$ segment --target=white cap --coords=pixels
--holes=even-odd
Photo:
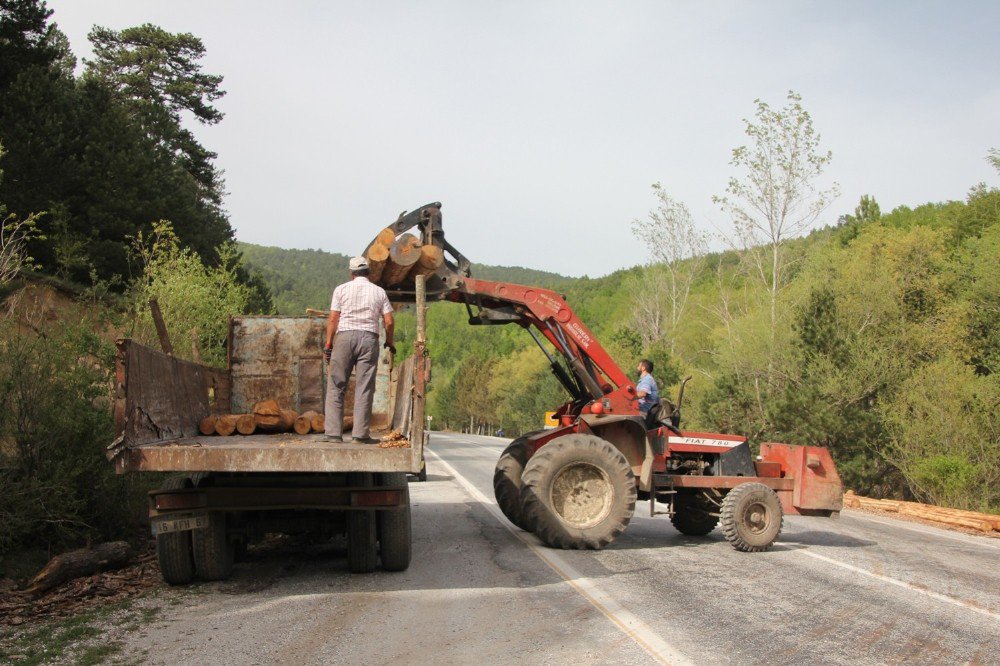
[[[350,258],[349,263],[349,270],[353,272],[354,271],[364,270],[370,268],[367,261],[364,257],[358,256]]]

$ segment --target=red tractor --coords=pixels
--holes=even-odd
[[[440,269],[426,278],[426,298],[464,303],[473,325],[517,324],[527,330],[549,360],[553,373],[572,398],[556,411],[559,427],[530,433],[513,441],[500,456],[494,475],[495,496],[503,513],[518,527],[535,533],[545,544],[563,549],[604,548],[626,529],[633,515],[637,499],[649,500],[650,515],[668,514],[674,526],[685,535],[706,535],[720,523],[726,539],[738,550],[750,552],[767,550],[780,534],[784,513],[833,517],[842,509],[842,485],[827,448],[764,443],[755,459],[745,437],[680,430],[680,412],[684,388],[682,383],[676,406],[664,399],[646,414],[639,411],[636,387],[558,293],[547,289],[471,278],[470,263],[444,239],[439,202],[401,216],[391,228],[397,234],[418,226],[423,244],[434,244],[448,254]],[[415,293],[405,283],[387,290],[394,301],[409,301]]]

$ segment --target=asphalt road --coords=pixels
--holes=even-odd
[[[799,663],[1000,664],[1000,542],[846,511],[839,520],[787,516],[780,542],[768,553],[747,554],[734,551],[717,531],[702,538],[680,536],[665,517],[648,518],[648,504],[641,501],[627,533],[604,551],[554,551],[505,522],[492,500],[492,471],[506,439],[435,433],[428,456],[429,482],[412,484],[415,561],[406,573],[347,574],[343,542],[315,546],[280,542],[254,552],[229,581],[167,592],[157,619],[129,637],[126,653],[144,662],[169,664],[494,663],[608,664],[681,663],[710,664]]]

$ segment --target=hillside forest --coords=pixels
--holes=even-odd
[[[1000,511],[1000,367],[1000,188],[972,182],[965,199],[880,210],[877,192],[847,205],[826,178],[832,161],[799,95],[791,92],[779,108],[757,99],[745,121],[745,145],[734,148],[728,168],[732,178],[715,201],[732,223],[720,239],[710,239],[667,183],[652,186],[647,217],[620,221],[620,234],[633,234],[649,251],[649,262],[600,277],[569,278],[540,270],[475,264],[473,276],[550,287],[563,295],[626,372],[632,374],[639,358],[652,359],[662,394],[675,396],[680,379],[691,375],[683,406],[683,428],[745,434],[755,443],[778,441],[829,446],[849,488],[873,496],[909,497],[960,508]],[[179,355],[223,366],[226,319],[232,313],[303,314],[306,307],[326,309],[332,288],[346,278],[347,256],[363,248],[339,248],[344,254],[237,244],[214,153],[196,140],[189,125],[224,122],[213,103],[224,95],[222,76],[201,71],[204,46],[196,36],[147,25],[117,30],[95,26],[89,36],[95,55],[81,66],[41,0],[0,0],[0,481],[0,576],[17,574],[20,563],[87,540],[127,536],[141,518],[144,489],[158,479],[115,477],[103,454],[112,437],[113,339],[125,335],[156,344],[147,302],[157,298]],[[430,412],[436,429],[504,430],[508,436],[540,428],[544,414],[566,400],[543,355],[524,331],[512,326],[469,328],[464,307],[435,302],[427,320],[433,371]],[[413,314],[405,310],[398,314],[398,338],[404,348],[413,335]],[[987,157],[1000,174],[1000,152],[983,147]],[[371,221],[373,235],[392,218]]]

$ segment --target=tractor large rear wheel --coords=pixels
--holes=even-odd
[[[513,441],[502,453],[496,465],[493,480],[494,491],[498,506],[511,523],[525,531],[533,531],[530,525],[524,519],[521,509],[521,499],[522,477],[528,458],[528,452],[525,436]]]
[[[671,521],[675,528],[683,534],[691,536],[704,536],[708,534],[715,528],[719,521],[719,515],[712,515],[712,511],[716,510],[703,496],[700,492],[693,492],[680,490],[674,498],[674,512],[671,517]]]
[[[623,454],[610,443],[596,436],[575,434],[558,438],[542,446],[527,463],[522,478],[521,505],[522,519],[533,527],[536,535],[549,546],[566,549],[600,549],[611,543],[625,530],[633,515],[637,494],[634,474]]]
[[[783,518],[780,501],[776,493],[766,485],[754,482],[749,482],[737,486],[727,494],[723,501],[721,511],[721,523],[723,534],[735,549],[745,552],[760,552],[770,549],[782,530]]]

